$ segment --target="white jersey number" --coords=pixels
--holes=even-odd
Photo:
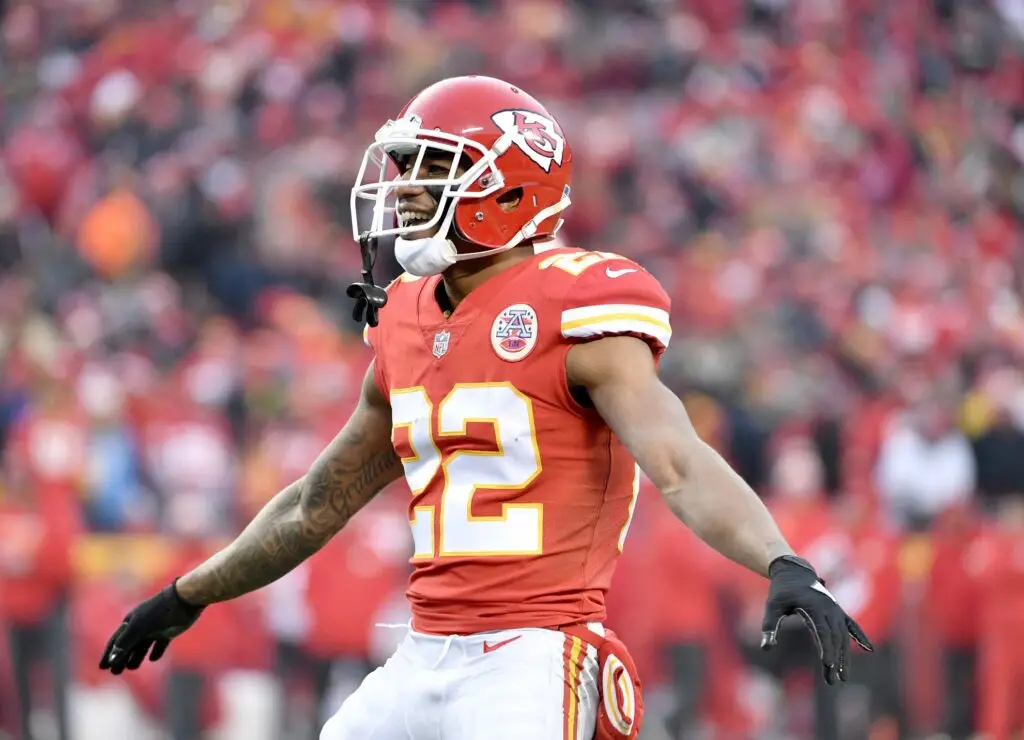
[[[402,459],[407,481],[414,496],[420,496],[439,472],[444,476],[444,485],[440,500],[415,506],[411,525],[417,558],[456,556],[515,556],[541,554],[542,548],[543,504],[505,503],[500,516],[476,516],[471,512],[473,496],[477,489],[517,491],[529,485],[542,470],[531,400],[509,383],[457,384],[435,409],[424,388],[418,387],[393,391],[391,395],[393,430],[406,428],[412,455]],[[458,450],[442,457],[435,440],[466,435],[469,422],[492,424],[498,448],[494,451]],[[438,544],[434,543],[434,523],[438,504],[440,512]]]

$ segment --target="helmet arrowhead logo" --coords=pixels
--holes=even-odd
[[[507,135],[511,135],[513,143],[534,162],[546,172],[550,172],[553,163],[562,166],[565,148],[565,139],[556,123],[549,117],[532,111],[522,110],[502,110],[492,116],[495,125]]]

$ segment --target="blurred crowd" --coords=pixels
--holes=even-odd
[[[67,737],[69,687],[104,688],[94,662],[126,606],[221,544],[310,462],[347,416],[369,357],[343,291],[360,266],[349,230],[349,191],[365,145],[418,88],[443,77],[471,72],[506,77],[547,103],[570,138],[577,161],[565,242],[632,256],[656,274],[673,297],[674,337],[663,364],[665,380],[685,398],[698,428],[770,502],[788,534],[882,648],[853,667],[858,687],[830,693],[803,677],[814,663],[794,632],[790,660],[766,659],[756,648],[762,587],[666,522],[654,491],[639,508],[611,603],[611,619],[634,646],[652,697],[652,737],[808,736],[908,737],[928,732],[1008,738],[1024,729],[1024,656],[1015,635],[1024,623],[1024,14],[1013,0],[7,0],[0,4],[0,455],[0,729],[25,737],[40,711]],[[381,658],[389,639],[374,623],[401,622],[408,539],[402,491],[384,494],[322,554],[266,594],[213,610],[159,664],[124,681],[141,713],[182,739],[225,721],[219,696],[203,688],[229,671],[263,671],[283,693],[279,737],[315,737],[311,718],[330,708],[340,666],[355,677]],[[398,272],[387,253],[381,271]]]

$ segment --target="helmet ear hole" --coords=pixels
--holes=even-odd
[[[509,213],[513,212],[519,208],[523,198],[524,192],[522,187],[517,187],[509,190],[497,197],[496,201],[505,213]]]

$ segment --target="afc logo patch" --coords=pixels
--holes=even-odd
[[[493,114],[492,119],[497,127],[505,133],[512,136],[513,143],[546,172],[551,172],[552,163],[562,166],[565,149],[565,140],[556,122],[547,116],[527,110],[504,110]]]
[[[538,322],[535,310],[527,304],[514,304],[499,312],[492,325],[491,332],[491,341],[493,349],[499,357],[507,361],[514,362],[522,360],[532,351],[537,339]]]
[[[451,335],[449,331],[445,330],[442,330],[436,333],[433,341],[432,352],[435,357],[439,359],[446,354],[449,348],[449,344]]]

